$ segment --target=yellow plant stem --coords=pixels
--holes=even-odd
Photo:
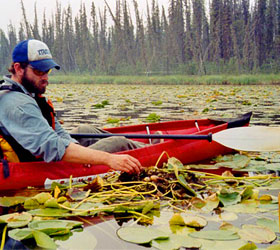
[[[86,209],[84,209],[70,208],[61,204],[59,204],[59,208],[60,206],[61,208],[75,212],[83,212],[81,213],[88,212],[96,212],[104,210],[111,208],[113,208],[122,205],[122,206],[131,205],[139,205],[147,202],[147,200],[141,201],[131,202],[127,202],[116,204],[106,205],[101,207]]]
[[[126,189],[130,189],[130,190],[134,188],[134,187],[138,187],[144,185],[150,185],[154,187],[154,189],[150,191],[142,192],[137,191],[135,190],[136,193],[144,195],[146,194],[150,194],[156,191],[157,190],[157,186],[152,182],[138,181],[132,181],[130,182],[124,182],[112,183],[110,184],[111,188],[118,191]],[[123,187],[119,189],[116,189],[112,187],[115,186],[122,185],[126,185],[128,184],[138,184],[140,185],[135,185],[131,187]]]
[[[167,152],[165,151],[163,151],[159,157],[155,165],[156,169],[157,168],[160,161],[162,157],[166,154],[167,158],[169,159],[170,158]]]
[[[6,224],[3,230],[1,244],[0,250],[3,250],[4,248],[5,243],[6,239],[6,234],[8,225]]]
[[[253,180],[272,179],[280,179],[280,177],[277,176],[267,175],[250,176],[246,177],[247,176],[242,177],[228,176],[224,176],[208,173],[203,172],[195,171],[188,170],[188,172],[195,174],[197,174],[204,175],[200,177],[202,178],[211,179],[217,179],[224,180],[228,179],[243,180]]]
[[[141,217],[148,219],[152,219],[146,215],[143,214],[135,211],[129,211],[129,213],[134,214]]]
[[[280,230],[280,191],[278,194],[278,216],[279,218],[278,217],[279,223],[279,232]]]

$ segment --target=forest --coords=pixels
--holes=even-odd
[[[147,1],[147,5],[144,11],[139,8],[138,1],[116,0],[116,8],[112,8],[105,0],[106,5],[104,9],[96,8],[93,0],[89,11],[82,2],[78,14],[73,16],[71,5],[63,9],[57,0],[55,13],[49,19],[44,12],[42,22],[38,21],[38,13],[35,4],[33,22],[27,17],[23,0],[21,0],[22,20],[18,29],[11,24],[7,28],[7,33],[0,29],[0,73],[6,73],[11,60],[11,53],[17,42],[25,39],[32,38],[41,40],[48,44],[54,58],[62,67],[62,74],[69,73],[79,74],[84,73],[96,75],[166,75],[177,74],[192,75],[277,73],[280,68],[280,0],[256,0],[253,5],[247,0],[211,0],[208,7],[205,0],[170,0],[168,7],[160,6],[156,0]]]

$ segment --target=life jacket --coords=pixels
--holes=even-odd
[[[0,159],[4,159],[5,161],[12,162],[22,162],[39,161],[43,159],[37,157],[33,155],[27,150],[22,147],[12,136],[5,134],[0,128]],[[46,98],[41,95],[36,95],[34,99],[37,103],[41,111],[43,116],[47,121],[50,126],[55,130],[55,114],[53,106],[50,100],[46,100]],[[14,85],[1,85],[5,81],[0,81],[0,90],[4,90],[15,91],[19,92],[24,93],[22,89],[18,86]]]

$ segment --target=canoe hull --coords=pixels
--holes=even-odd
[[[9,176],[4,179],[4,167],[0,163],[0,190],[10,190],[24,188],[28,186],[32,186],[36,187],[50,184],[54,179],[63,184],[68,181],[70,176],[77,181],[86,180],[90,181],[97,175],[106,173],[110,170],[107,166],[101,165],[96,165],[89,167],[79,164],[60,162],[47,163],[43,162],[26,162],[24,163],[9,163]],[[175,157],[185,164],[197,162],[212,158],[216,156],[230,153],[234,151],[215,142],[209,142],[205,140],[165,140],[165,142],[145,147],[140,149],[125,151],[117,154],[128,154],[133,156],[139,160],[144,167],[154,166],[157,162],[159,166],[170,157]],[[151,134],[160,129],[165,134],[204,134],[215,133],[231,127],[246,126],[249,124],[251,113],[248,113],[239,118],[232,121],[215,121],[207,119],[197,120],[178,121],[158,123],[127,126],[116,128],[106,129],[112,133],[136,133],[143,134],[147,133],[146,126],[149,126]],[[149,142],[142,139],[138,139],[138,141]],[[159,157],[162,155],[159,162]]]

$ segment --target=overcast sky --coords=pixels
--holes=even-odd
[[[37,7],[38,18],[40,22],[43,15],[44,9],[49,17],[53,13],[55,13],[56,5],[56,1],[60,2],[63,10],[70,4],[72,8],[73,14],[75,17],[78,12],[80,8],[81,2],[86,4],[86,11],[90,12],[90,8],[92,1],[94,1],[96,7],[99,7],[103,9],[104,4],[105,6],[104,0],[24,0],[23,1],[27,16],[32,24],[34,20],[34,6],[36,2],[36,9]],[[4,32],[7,32],[7,26],[11,23],[18,28],[18,24],[22,19],[22,13],[20,0],[0,0],[1,17],[0,20],[0,29],[4,30]],[[146,9],[146,0],[138,0],[139,8]],[[157,0],[160,6],[163,5],[168,6],[168,0]],[[114,8],[116,0],[107,0],[108,4]],[[133,0],[126,0],[132,8]],[[151,0],[147,0],[148,2],[152,2]],[[133,10],[133,8],[130,9]]]
[[[81,3],[85,3],[89,16],[90,12],[90,8],[92,1],[94,1],[96,8],[104,8],[105,4],[104,0],[27,0],[23,0],[27,16],[31,23],[35,22],[34,21],[34,7],[36,2],[38,17],[40,24],[45,9],[48,18],[55,12],[56,6],[57,1],[61,4],[63,10],[70,4],[72,8],[73,14],[75,17],[80,9]],[[7,26],[11,23],[16,27],[18,32],[19,23],[22,21],[22,13],[20,0],[0,0],[0,6],[1,14],[0,23],[0,27],[6,34],[7,30]],[[153,0],[137,0],[139,8],[145,11],[147,1],[150,5]],[[166,10],[169,5],[169,0],[156,0],[160,6],[164,5]],[[114,9],[117,0],[107,0],[108,4]],[[132,12],[134,9],[132,0],[127,0],[127,2],[131,8]],[[256,0],[250,0],[251,4]],[[209,0],[205,0],[206,3],[209,3]]]

